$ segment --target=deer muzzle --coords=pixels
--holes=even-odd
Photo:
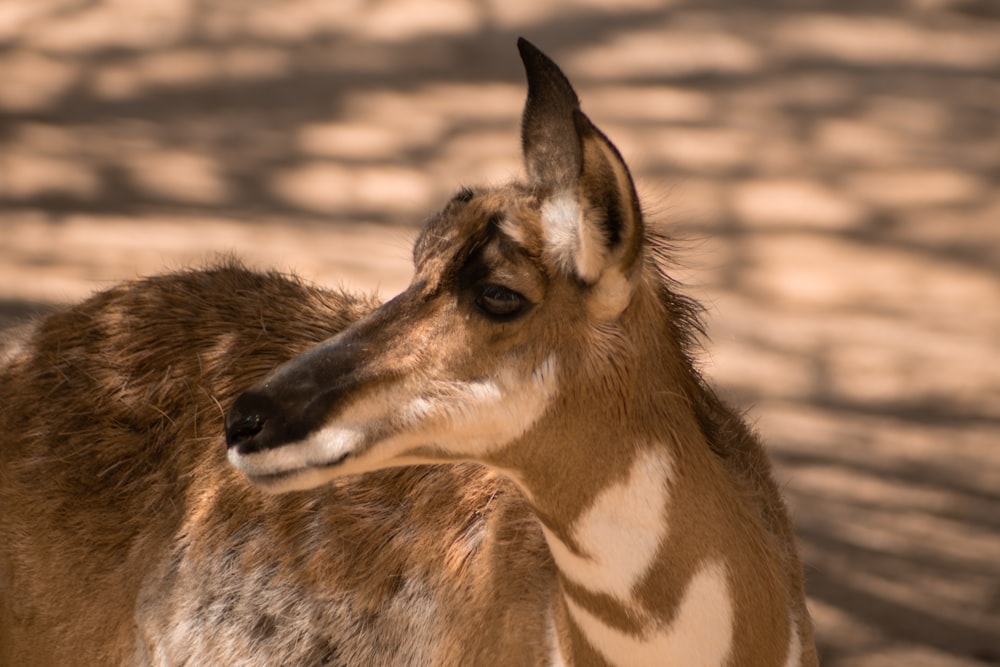
[[[225,428],[227,448],[243,455],[274,449],[303,440],[326,423],[358,386],[365,373],[361,370],[363,345],[353,336],[346,338],[338,335],[280,366],[271,376],[239,395],[226,415]]]

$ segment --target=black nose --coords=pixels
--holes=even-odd
[[[250,390],[240,395],[227,413],[225,423],[227,447],[231,449],[235,448],[242,454],[249,453],[272,447],[273,434],[279,429],[274,428],[281,421],[279,407],[271,398]]]

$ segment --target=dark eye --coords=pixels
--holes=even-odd
[[[502,319],[512,318],[521,312],[527,304],[527,300],[520,294],[499,284],[488,284],[482,287],[476,301],[476,305],[487,315]]]

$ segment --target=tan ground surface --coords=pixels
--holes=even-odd
[[[503,179],[519,170],[517,124],[524,89],[514,39],[523,33],[555,57],[575,81],[587,111],[622,148],[658,217],[687,239],[685,279],[709,306],[708,372],[760,422],[797,519],[825,665],[1000,665],[1000,7],[995,0],[694,1],[385,0],[375,1],[0,0],[0,327],[125,278],[203,262],[230,251],[254,264],[290,269],[317,281],[392,294],[407,282],[409,245],[419,221],[461,184]]]

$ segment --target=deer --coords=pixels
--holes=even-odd
[[[37,322],[4,352],[0,386],[0,665],[556,665],[811,666],[817,659],[793,528],[762,443],[741,414],[720,399],[696,366],[701,310],[669,276],[673,245],[668,234],[646,222],[630,172],[618,150],[582,111],[576,92],[555,63],[525,39],[517,42],[528,80],[521,134],[526,177],[502,186],[464,187],[429,219],[414,244],[414,277],[408,289],[388,301],[318,287],[281,273],[249,270],[235,261],[125,282]]]

